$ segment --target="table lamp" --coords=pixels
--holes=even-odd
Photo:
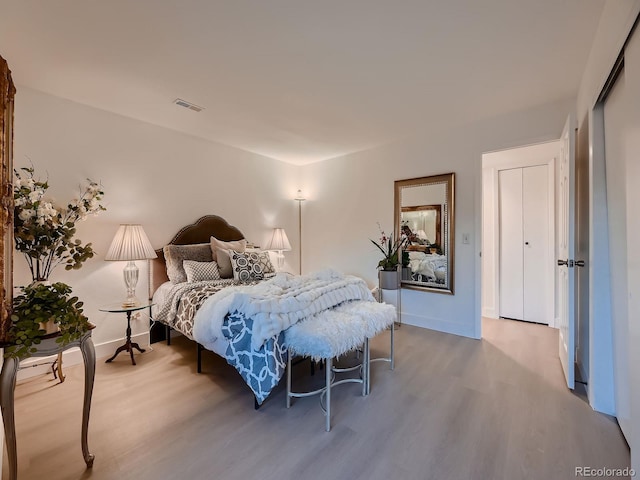
[[[142,260],[158,258],[146,235],[141,225],[137,224],[125,224],[120,226],[105,257],[105,261],[126,261],[128,262],[123,271],[124,279],[127,290],[127,298],[123,301],[122,306],[127,307],[135,306],[139,304],[139,300],[135,297],[135,290],[138,280],[139,270],[134,260]]]
[[[291,251],[291,245],[285,232],[283,228],[275,228],[273,231],[272,237],[267,246],[266,245],[266,250],[275,251],[277,252],[277,257],[278,271],[282,271],[284,264],[284,256],[283,251]]]

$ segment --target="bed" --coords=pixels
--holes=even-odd
[[[361,279],[330,270],[299,276],[275,272],[267,253],[248,247],[241,231],[219,216],[209,215],[181,229],[164,248],[156,251],[158,258],[151,261],[149,298],[153,301],[152,316],[158,325],[154,329],[165,327],[167,340],[170,341],[169,329],[176,330],[197,343],[198,353],[198,372],[201,372],[201,354],[203,347],[221,356],[234,366],[254,394],[257,406],[264,401],[283,376],[287,361],[287,347],[284,333],[291,325],[308,319],[344,315],[361,318],[364,324],[372,317],[371,303],[375,301],[365,282]],[[395,319],[395,310],[392,306],[375,303],[373,315]],[[209,268],[218,269],[219,278]],[[225,267],[226,255],[230,264]],[[176,270],[180,266],[184,271]],[[231,271],[233,278],[228,278]]]
[[[445,255],[431,254],[416,250],[408,252],[409,256],[409,266],[411,270],[412,281],[423,282],[431,282],[440,284],[444,283],[446,277],[447,259]]]

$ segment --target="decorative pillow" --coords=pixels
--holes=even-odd
[[[234,278],[231,262],[229,258],[229,249],[241,253],[245,251],[247,242],[246,239],[236,241],[226,242],[219,240],[214,237],[211,237],[210,249],[214,260],[218,263],[218,267],[220,272],[221,278]]]
[[[217,263],[215,262],[200,262],[192,260],[184,260],[183,265],[186,275],[188,283],[211,280],[217,280],[221,279]]]
[[[256,252],[239,252],[232,250],[228,251],[232,268],[234,280],[244,282],[256,280],[262,280],[264,276],[260,260],[260,254]]]
[[[258,256],[258,260],[262,269],[262,274],[268,274],[275,273],[275,269],[271,261],[270,256],[268,251],[257,251]]]
[[[207,242],[202,244],[180,245],[168,245],[163,248],[166,263],[167,273],[170,281],[174,283],[180,283],[188,281],[183,265],[184,260],[192,260],[202,262],[211,262],[213,258],[210,246]]]

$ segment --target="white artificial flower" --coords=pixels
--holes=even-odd
[[[34,203],[38,201],[43,197],[44,191],[41,189],[36,189],[29,193],[28,197],[30,202]]]
[[[58,212],[56,208],[54,208],[52,204],[48,202],[44,204],[47,209],[50,216],[54,217],[58,215]]]
[[[26,204],[27,202],[25,198],[23,197],[18,197],[20,198],[15,199],[15,206],[20,207]]]
[[[50,202],[44,202],[37,208],[38,224],[43,225],[45,221],[52,220],[57,215],[57,211]],[[41,224],[40,221],[42,218],[43,222]]]
[[[25,187],[31,190],[33,189],[35,185],[35,181],[30,177],[22,177],[17,180],[18,187]]]
[[[23,221],[27,221],[33,217],[34,217],[36,212],[32,209],[23,209],[25,210],[21,210],[19,214],[19,218]]]

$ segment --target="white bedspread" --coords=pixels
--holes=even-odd
[[[427,254],[420,252],[409,252],[409,258],[410,260],[409,265],[413,274],[419,274],[434,280],[435,281],[438,276],[436,271],[446,269],[447,263],[447,257],[443,255]]]
[[[220,326],[227,314],[236,311],[253,319],[252,346],[256,350],[270,338],[285,330],[291,325],[310,316],[332,308],[345,302],[355,300],[375,301],[366,283],[358,277],[345,275],[333,270],[324,270],[313,274],[302,276],[294,276],[287,274],[278,274],[272,279],[254,286],[225,288],[208,299],[199,310],[194,320],[194,339],[206,347],[218,340],[220,333]]]

